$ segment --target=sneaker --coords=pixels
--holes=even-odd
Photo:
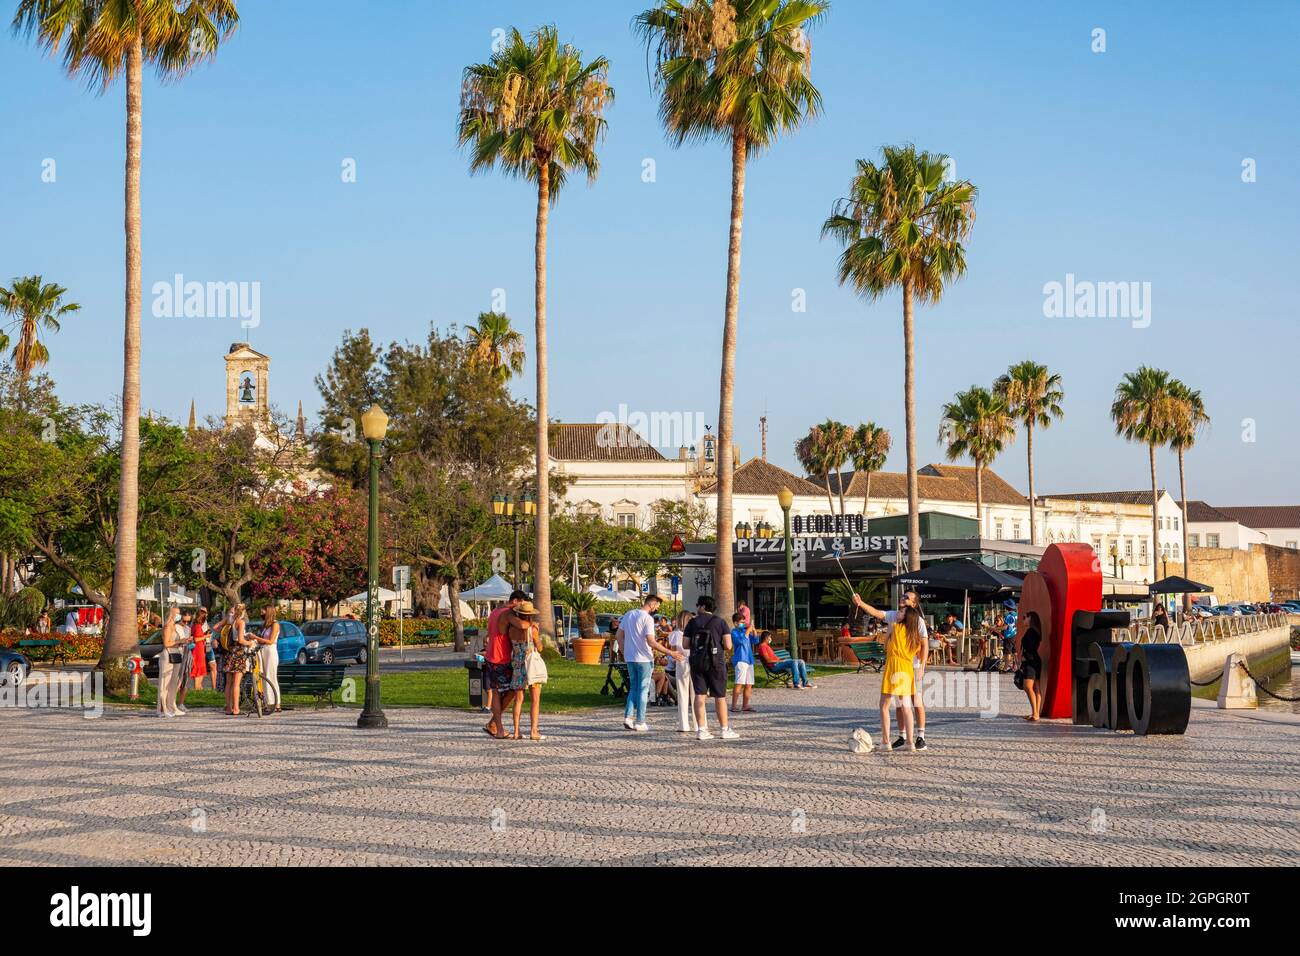
[[[729,727],[727,727],[722,729],[721,736],[723,740],[732,740],[739,739],[740,735]]]
[[[713,735],[707,730],[700,730],[697,735],[697,739],[701,741],[709,740],[713,739]]]
[[[910,743],[908,746],[908,750],[911,752],[917,752],[919,748],[915,743]]]
[[[887,742],[882,742],[880,749],[885,753],[889,753],[893,751],[894,747],[893,745]]]
[[[623,727],[628,730],[635,730],[636,726],[633,719],[630,716],[623,721]]]
[[[636,723],[633,728],[634,731],[640,733],[647,733],[650,729],[647,724],[643,723]]]
[[[185,707],[178,705],[176,710],[179,715],[183,715],[189,713]]]
[[[895,740],[894,740],[891,746],[891,749],[901,748],[906,742],[905,738],[901,735]]]
[[[919,751],[927,749],[927,745],[924,736],[917,736],[915,743],[915,749]]]

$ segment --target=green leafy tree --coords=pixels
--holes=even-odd
[[[344,330],[341,344],[336,348],[325,371],[314,379],[321,397],[320,428],[314,438],[318,467],[354,488],[363,489],[368,481],[368,450],[360,426],[360,414],[382,399],[382,350],[373,342],[367,329],[363,328],[358,331]]]
[[[609,62],[602,56],[585,62],[581,50],[560,42],[554,26],[542,26],[526,39],[516,28],[487,62],[465,67],[458,130],[459,144],[470,147],[470,169],[475,172],[499,168],[508,176],[526,179],[536,185],[535,249],[536,483],[538,503],[536,529],[538,560],[535,570],[535,599],[542,608],[550,607],[550,514],[547,319],[546,315],[547,245],[549,210],[570,172],[582,172],[593,183],[600,168],[596,148],[606,131],[605,110],[615,95],[608,81]],[[539,625],[544,634],[551,635],[554,623],[546,612]]]
[[[830,7],[819,0],[664,0],[635,17],[634,26],[653,62],[653,82],[660,96],[659,113],[668,135],[676,146],[691,141],[723,140],[731,150],[731,201],[718,420],[717,551],[715,590],[718,612],[726,617],[734,608],[733,538],[733,419],[745,181],[748,160],[821,111],[821,95],[810,79],[811,52],[807,33]]]
[[[976,516],[980,529],[980,536],[984,535],[982,479],[984,471],[1015,435],[1015,421],[1003,397],[980,386],[973,386],[966,391],[957,393],[953,400],[942,407],[938,441],[944,445],[948,460],[957,461],[964,457],[970,457],[976,469]]]
[[[1027,448],[1028,478],[1028,494],[1030,506],[1030,543],[1037,545],[1035,481],[1033,442],[1035,427],[1046,428],[1064,416],[1061,403],[1064,399],[1061,375],[1052,372],[1044,365],[1026,359],[1012,366],[994,382],[994,390],[1006,403],[1012,416],[1025,427]]]
[[[1174,382],[1168,372],[1142,365],[1137,371],[1126,373],[1116,389],[1110,413],[1118,435],[1130,441],[1144,444],[1148,447],[1152,495],[1152,583],[1159,578],[1160,544],[1159,540],[1158,503],[1159,494],[1156,455],[1157,448],[1169,445],[1185,409],[1176,392]]]
[[[806,436],[797,442],[795,448],[796,455],[805,471],[814,478],[820,476],[825,488],[830,511],[834,514],[835,508],[830,476],[833,471],[842,487],[839,470],[849,456],[853,430],[844,424],[829,419],[824,423],[812,427]],[[843,514],[843,490],[841,486],[840,490],[841,510]]]
[[[976,189],[970,182],[945,181],[946,156],[916,150],[912,145],[884,147],[881,165],[860,159],[847,196],[837,202],[822,228],[822,235],[835,237],[843,247],[838,266],[839,283],[851,285],[858,294],[872,301],[898,288],[902,293],[903,314],[907,481],[909,516],[909,570],[920,568],[918,466],[916,452],[914,302],[937,303],[948,284],[965,273],[965,242],[973,226]]]
[[[126,280],[123,390],[121,412],[122,450],[116,538],[114,604],[101,664],[111,693],[123,692],[127,682],[126,657],[136,646],[135,585],[137,577],[137,524],[139,519],[140,375],[140,318],[142,310],[142,265],[140,192],[142,143],[142,83],[145,66],[152,66],[163,79],[175,79],[216,54],[219,44],[233,33],[240,19],[233,0],[26,0],[19,0],[13,22],[14,30],[36,37],[38,44],[53,54],[61,53],[66,72],[105,92],[119,76],[125,75],[126,109],[125,207]]]

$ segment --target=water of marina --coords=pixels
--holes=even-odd
[[[1300,665],[1291,665],[1289,669],[1275,674],[1262,685],[1275,693],[1288,697],[1300,697]],[[1300,713],[1300,701],[1284,702],[1271,697],[1260,689],[1257,693],[1260,709]]]

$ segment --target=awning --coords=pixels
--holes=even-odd
[[[1150,594],[1157,594],[1211,593],[1215,590],[1212,586],[1189,580],[1181,576],[1170,576],[1156,582],[1150,586]]]
[[[892,578],[891,582],[912,588],[920,587],[944,590],[990,594],[1000,591],[1019,591],[1023,586],[1023,579],[974,561],[959,559],[935,563],[918,571],[905,573]]]
[[[461,591],[460,596],[463,600],[472,601],[506,601],[514,589],[510,583],[497,574],[493,575],[472,589]]]

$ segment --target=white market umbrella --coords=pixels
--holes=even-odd
[[[461,616],[463,620],[472,619],[476,617],[474,610],[464,601],[462,591],[462,598],[459,602]],[[439,600],[439,610],[449,610],[451,606],[448,593],[448,588],[444,585],[441,590]]]
[[[510,583],[497,574],[493,575],[472,589],[460,591],[461,599],[473,601],[507,601],[514,588]]]
[[[398,594],[392,590],[381,587],[377,589],[377,600],[380,602],[396,601],[398,598]],[[365,603],[368,597],[368,592],[362,592],[345,599],[345,603]]]

